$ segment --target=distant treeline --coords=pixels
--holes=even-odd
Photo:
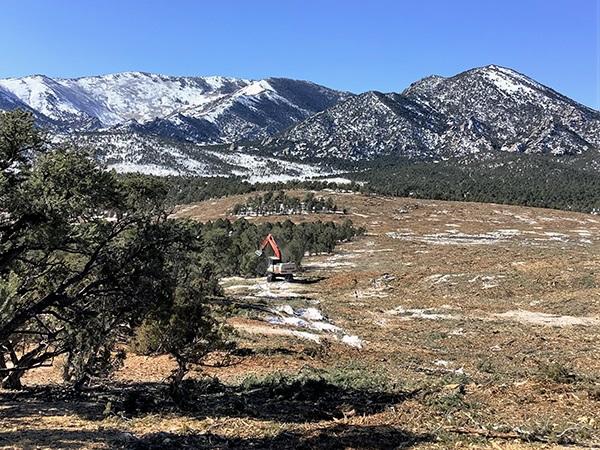
[[[346,208],[339,210],[337,205],[331,197],[317,197],[313,192],[307,192],[302,199],[288,195],[283,191],[277,191],[275,192],[267,192],[261,195],[252,196],[247,199],[245,203],[238,203],[232,209],[233,215],[253,215],[257,216],[280,215],[284,215],[310,213],[348,213]]]
[[[168,176],[161,178],[168,190],[167,200],[171,206],[198,202],[210,199],[255,192],[274,191],[297,189],[307,190],[336,189],[341,187],[334,183],[315,181],[298,181],[267,183],[250,183],[239,177],[213,177],[207,178],[192,176]],[[132,177],[132,174],[123,174],[122,177]],[[158,178],[150,175],[144,175],[149,178]]]
[[[273,234],[282,251],[283,261],[294,261],[299,267],[305,254],[331,253],[339,242],[348,241],[364,232],[364,228],[355,228],[351,220],[346,220],[341,224],[320,221],[295,224],[289,220],[273,223],[254,224],[244,219],[233,221],[220,219],[204,224],[194,224],[195,232],[199,239],[201,251],[199,258],[200,264],[211,268],[217,277],[237,275],[246,276],[264,275],[267,264],[267,258],[254,254],[260,243],[268,233]]]
[[[390,158],[382,158],[375,161],[358,163],[345,168],[349,171],[345,176],[353,181],[348,184],[314,181],[303,181],[251,184],[237,177],[228,178],[164,177],[169,192],[168,200],[171,205],[199,202],[207,199],[254,192],[275,191],[296,189],[313,190],[332,189],[395,196],[442,200],[499,203],[587,212],[600,212],[600,174],[588,168],[583,160],[566,156],[559,159],[542,155],[500,155],[495,158],[482,161],[449,160],[436,162]]]
[[[586,212],[600,212],[600,174],[583,168],[567,165],[566,161],[558,162],[544,156],[530,155],[510,155],[494,161],[464,164],[454,161],[434,163],[428,162],[398,162],[382,161],[372,163],[368,169],[352,176],[367,183],[360,190],[364,192],[395,196],[442,200],[498,203]]]

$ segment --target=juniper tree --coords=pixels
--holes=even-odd
[[[198,258],[197,252],[200,248],[195,245],[190,245],[170,250],[179,257],[171,259],[170,272],[174,287],[173,294],[157,308],[153,309],[146,317],[141,326],[137,328],[133,346],[137,352],[144,354],[170,354],[178,365],[170,377],[173,396],[177,396],[181,382],[189,370],[191,364],[200,364],[206,355],[214,351],[232,349],[233,343],[227,339],[231,332],[224,321],[215,316],[208,300],[222,297],[221,288],[209,265],[201,266],[197,264]],[[183,242],[193,242],[193,240],[184,240]],[[187,231],[195,229],[193,225]]]
[[[198,283],[214,283],[213,275],[195,271],[183,280],[174,268],[182,253],[173,250],[195,244],[193,237],[174,221],[168,219],[169,212],[163,207],[166,190],[154,179],[133,176],[122,181],[112,172],[102,170],[81,150],[45,144],[30,115],[17,111],[0,114],[0,377],[4,388],[20,388],[22,375],[29,369],[47,364],[57,355],[66,355],[65,377],[79,386],[95,371],[110,367],[115,343],[127,336],[147,316],[172,304],[175,298],[183,299],[179,293]],[[206,308],[197,307],[198,314],[207,314]]]

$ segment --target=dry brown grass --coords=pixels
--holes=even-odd
[[[261,313],[231,319],[240,332],[240,345],[249,355],[236,358],[229,367],[203,369],[227,383],[236,383],[249,375],[264,376],[277,371],[294,373],[304,367],[337,370],[354,364],[375,371],[408,391],[418,390],[420,394],[371,414],[344,416],[330,420],[285,421],[285,417],[265,418],[258,412],[241,417],[154,412],[130,418],[111,416],[94,419],[81,412],[89,408],[100,414],[106,405],[79,401],[12,400],[6,395],[0,403],[0,447],[105,448],[115,445],[169,447],[256,447],[307,446],[339,448],[395,448],[405,442],[418,448],[557,448],[560,442],[600,443],[600,217],[557,211],[499,205],[444,202],[326,193],[351,212],[348,217],[368,230],[366,236],[339,246],[335,253],[306,259],[307,275],[326,277],[319,283],[293,288],[301,297],[258,299],[268,305],[282,303],[319,308],[331,322],[366,342],[361,350],[324,338],[325,346],[269,330],[285,329],[265,322]],[[173,364],[166,358],[129,357],[124,368],[114,376],[116,382],[159,382],[167,376]],[[180,208],[176,215],[204,221],[228,217],[231,207],[246,196],[239,196]],[[34,385],[58,380],[58,372],[46,369],[30,374],[26,381]],[[248,220],[344,220],[340,215],[253,218]],[[520,439],[494,435],[518,430]],[[257,292],[251,289],[235,290],[240,297]],[[264,409],[273,406],[265,399]]]

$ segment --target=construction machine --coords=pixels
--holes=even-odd
[[[274,255],[269,257],[269,265],[267,269],[267,281],[271,282],[276,280],[278,278],[282,278],[288,281],[293,280],[294,273],[296,270],[296,264],[292,262],[282,262],[282,254],[280,249],[272,234],[268,234],[261,244],[259,248],[255,253],[258,256],[262,256],[266,247],[270,246]]]

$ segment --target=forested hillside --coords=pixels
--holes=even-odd
[[[445,200],[511,204],[585,212],[600,212],[600,174],[596,171],[555,161],[543,156],[531,155],[511,155],[476,165],[465,165],[450,161],[441,161],[437,163],[407,161],[393,162],[385,160],[370,164],[365,170],[349,177],[365,182],[360,191],[395,196]]]
[[[435,162],[410,159],[384,158],[376,161],[356,164],[348,162],[340,168],[348,171],[344,176],[351,179],[352,183],[340,184],[323,180],[252,184],[239,178],[162,177],[168,189],[168,200],[171,205],[199,202],[207,199],[254,192],[289,190],[294,189],[317,190],[329,189],[428,199],[498,203],[549,208],[591,213],[600,211],[600,174],[592,161],[575,159],[568,157],[556,160],[543,155],[502,155],[477,164],[452,160]],[[343,210],[344,205],[337,205]]]

